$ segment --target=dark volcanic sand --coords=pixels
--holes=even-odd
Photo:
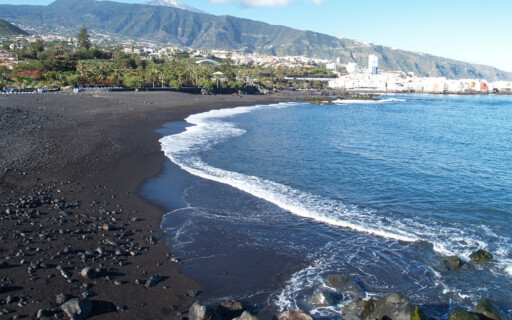
[[[216,108],[286,101],[296,98],[287,94],[277,94],[270,96],[205,96],[168,92],[131,92],[127,93],[100,93],[0,96],[0,225],[0,318],[12,319],[16,315],[34,319],[39,309],[47,309],[50,315],[59,308],[55,295],[62,293],[75,297],[88,296],[93,303],[93,319],[147,319],[178,318],[197,298],[190,295],[189,290],[201,290],[199,284],[180,273],[181,265],[172,259],[171,250],[161,238],[166,236],[159,228],[164,210],[147,202],[139,196],[138,190],[144,180],[159,174],[164,159],[155,130],[165,122],[182,120],[188,115]],[[87,265],[102,272],[95,279],[84,280],[79,273]],[[136,278],[146,282],[152,274],[162,278],[156,286],[148,288],[143,284],[136,284]],[[59,269],[71,277],[66,279]]]

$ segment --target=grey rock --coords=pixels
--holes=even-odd
[[[53,314],[54,313],[49,310],[45,309],[39,309],[36,316],[37,319],[43,319],[41,318],[51,317]]]
[[[62,311],[72,320],[82,320],[87,319],[92,309],[92,303],[87,300],[80,300],[75,298],[68,301],[61,306]]]
[[[298,311],[291,311],[285,312],[279,315],[278,320],[314,320],[311,316],[304,311],[300,310]]]
[[[328,291],[324,290],[320,290],[315,293],[308,301],[309,304],[316,306],[331,306],[334,304],[334,300],[332,296]]]
[[[343,318],[345,320],[364,320],[357,314],[352,312],[348,312],[350,313],[345,314]]]
[[[200,292],[197,290],[188,290],[187,292],[187,296],[191,297],[195,297],[199,295]]]
[[[68,300],[69,300],[69,296],[63,293],[61,293],[56,296],[56,303],[60,305],[64,303]]]
[[[82,269],[80,273],[83,278],[90,281],[96,278],[97,275],[95,269],[92,268],[88,266]]]
[[[325,279],[326,284],[345,296],[350,299],[360,298],[364,298],[365,296],[363,289],[350,277],[336,274],[331,274]]]
[[[442,264],[449,270],[452,271],[456,270],[460,270],[461,266],[462,266],[462,262],[459,256],[450,256],[445,259],[442,260]]]
[[[495,320],[507,320],[508,318],[506,314],[496,301],[495,301],[488,299],[482,299],[473,310],[473,312],[483,316],[488,319]]]
[[[479,316],[477,314],[463,310],[458,309],[450,312],[448,319],[449,320],[480,320]]]
[[[412,303],[403,295],[399,293],[392,293],[377,300],[371,299],[367,301],[357,300],[350,303],[341,310],[346,314],[351,312],[359,314],[364,320],[389,318],[395,320],[422,320],[426,319],[422,310],[417,306]]]
[[[259,319],[255,316],[246,311],[244,311],[241,316],[231,319],[234,320],[257,320]]]
[[[242,314],[246,309],[242,304],[242,303],[236,300],[229,300],[223,302],[218,306],[217,311],[219,314],[225,318],[231,319],[237,317],[241,316]]]
[[[102,227],[103,230],[106,231],[112,231],[116,229],[110,224],[104,224]]]
[[[189,320],[212,320],[214,314],[212,310],[208,307],[203,305],[198,302],[196,302],[190,307],[189,311],[189,315],[188,316]]]
[[[156,286],[161,280],[161,277],[157,275],[153,275],[155,276],[152,276],[146,281],[145,286],[148,288]]]
[[[112,246],[118,246],[118,243],[114,240],[109,238],[105,240],[105,243]]]

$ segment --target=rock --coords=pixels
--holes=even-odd
[[[61,306],[62,311],[72,320],[82,320],[86,319],[89,315],[92,309],[92,303],[87,300],[80,300],[75,298],[68,301]]]
[[[56,296],[56,303],[60,305],[66,302],[69,298],[69,296],[63,293],[61,293]]]
[[[479,249],[471,254],[470,257],[471,261],[476,262],[486,262],[492,260],[493,258],[492,254],[487,251],[483,249]]]
[[[352,312],[348,312],[350,313],[345,314],[343,318],[343,320],[364,320],[357,314]]]
[[[460,257],[456,256],[450,256],[443,260],[442,259],[442,264],[449,270],[451,271],[458,270],[461,268],[462,264]]]
[[[460,310],[455,310],[451,311],[449,316],[448,319],[449,320],[480,320],[480,318],[475,314],[474,313],[458,309]]]
[[[351,277],[334,274],[330,274],[325,281],[327,285],[333,288],[344,295],[347,295],[351,299],[360,298],[364,298],[365,295],[362,289]]]
[[[126,253],[123,249],[119,248],[117,248],[114,253],[117,256],[125,256],[126,254]]]
[[[366,301],[361,299],[357,299],[357,300],[351,302],[342,308],[343,313],[346,314],[353,313],[358,315],[361,316],[370,312],[374,309],[376,300],[372,299]]]
[[[90,281],[96,278],[96,273],[95,269],[92,268],[88,266],[82,269],[80,273],[83,278]]]
[[[232,319],[233,320],[257,320],[259,319],[255,316],[246,311],[245,310],[240,316]]]
[[[386,318],[396,320],[425,320],[426,318],[422,310],[417,306],[412,303],[403,295],[399,293],[392,293],[377,300],[371,299],[367,301],[357,300],[350,303],[342,309],[344,313],[348,313],[352,312],[358,314],[365,320],[372,319],[381,319]]]
[[[498,303],[492,300],[488,299],[482,299],[473,310],[474,313],[481,315],[488,319],[495,320],[507,320],[508,318],[504,311],[501,308],[498,304]]]
[[[39,309],[36,316],[37,319],[41,319],[47,317],[51,317],[53,314],[54,313],[49,310],[45,309]]]
[[[309,305],[310,304],[316,306],[331,306],[334,304],[334,300],[332,296],[329,292],[325,290],[322,290],[317,292],[308,300]]]
[[[102,227],[103,230],[106,231],[112,231],[116,229],[110,224],[104,224]]]
[[[311,316],[304,311],[300,310],[298,311],[291,311],[285,312],[279,315],[278,320],[314,320]]]
[[[188,290],[186,295],[190,297],[194,297],[198,296],[200,292],[197,290],[192,290],[190,289]]]
[[[148,288],[156,286],[161,280],[161,277],[157,275],[153,276],[152,276],[146,281],[145,286]]]
[[[213,318],[213,314],[212,310],[208,307],[200,304],[199,302],[195,302],[190,308],[189,310],[189,314],[188,316],[189,320],[212,320]]]
[[[229,300],[221,303],[217,309],[218,313],[225,318],[231,319],[237,317],[241,316],[242,314],[246,309],[242,304],[242,303],[236,300]]]

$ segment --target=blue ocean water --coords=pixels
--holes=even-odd
[[[392,292],[401,291],[424,308],[430,316],[442,318],[454,307],[471,308],[479,299],[487,297],[497,300],[510,315],[512,295],[512,96],[407,95],[383,97],[383,101],[356,101],[338,105],[316,105],[296,103],[217,110],[188,117],[186,130],[161,138],[162,148],[171,160],[187,172],[202,179],[182,189],[183,208],[172,212],[165,217],[163,224],[171,236],[173,248],[191,262],[204,261],[211,266],[222,259],[224,265],[240,264],[243,270],[257,263],[269,274],[279,274],[279,285],[266,286],[256,281],[240,293],[246,298],[256,293],[267,297],[268,305],[279,309],[308,309],[316,315],[330,317],[341,314],[340,308],[350,301],[341,299],[331,308],[318,308],[308,305],[307,300],[315,291],[326,287],[324,279],[330,272],[353,276],[365,290],[367,297],[376,297]],[[447,271],[440,262],[447,255],[459,255],[466,262],[461,271]],[[494,255],[493,261],[486,264],[469,263],[469,255],[478,248],[485,248]],[[250,277],[241,272],[225,279],[224,286],[233,290]],[[283,273],[275,264],[276,259],[302,261],[300,266]]]

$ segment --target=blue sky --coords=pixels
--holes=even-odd
[[[386,1],[382,0],[179,0],[183,3],[215,15],[231,15],[275,24],[284,25],[299,29],[316,31],[335,36],[365,41],[397,48],[428,53],[469,62],[490,65],[512,72],[512,1],[508,0],[390,0]],[[0,0],[0,4],[34,4],[45,5],[53,0]],[[145,0],[116,0],[120,2],[139,3]],[[272,5],[278,3],[282,5]]]

